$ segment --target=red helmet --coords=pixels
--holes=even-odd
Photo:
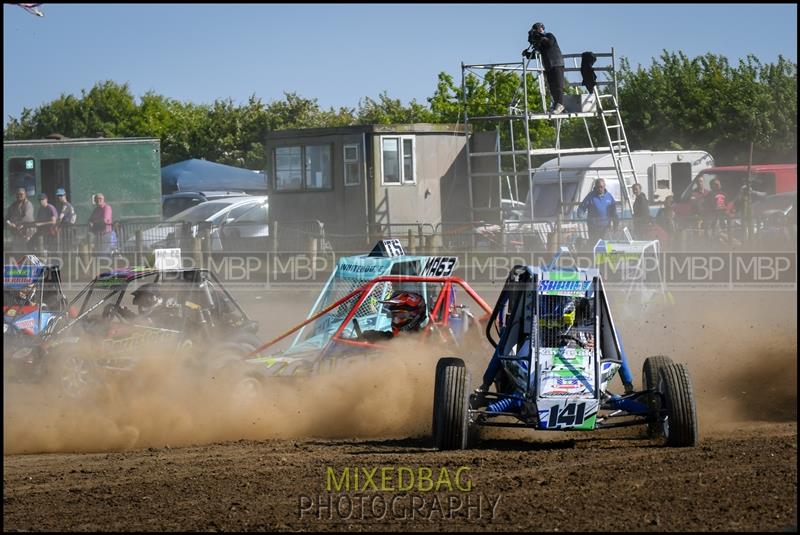
[[[381,301],[391,313],[392,319],[392,327],[404,331],[408,331],[417,329],[425,319],[426,313],[426,305],[422,296],[416,293],[401,291],[394,291],[388,300]]]

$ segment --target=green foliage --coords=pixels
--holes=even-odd
[[[263,139],[267,132],[288,129],[333,127],[372,124],[401,124],[421,122],[463,124],[466,116],[509,115],[512,101],[520,108],[521,80],[514,72],[488,71],[483,78],[468,73],[461,87],[448,73],[439,73],[434,92],[425,105],[413,100],[407,105],[383,92],[375,99],[363,96],[356,108],[322,109],[316,100],[285,92],[283,98],[266,104],[253,95],[241,106],[229,99],[219,99],[210,104],[184,103],[149,91],[137,101],[126,84],[102,81],[79,96],[64,95],[34,110],[25,108],[19,117],[9,117],[3,133],[6,140],[42,138],[56,132],[72,138],[89,137],[160,137],[163,165],[194,157],[255,169],[264,168]],[[720,164],[745,162],[751,139],[755,144],[755,161],[796,161],[797,113],[797,65],[779,56],[777,63],[763,65],[752,55],[733,67],[724,57],[708,54],[690,60],[684,53],[665,52],[647,68],[632,69],[623,57],[619,74],[619,96],[626,132],[633,149],[707,149]],[[551,121],[531,121],[530,126],[532,147],[553,146],[556,135]],[[585,145],[586,132],[582,121],[563,121],[562,146]],[[528,75],[529,111],[541,111],[541,101],[532,76]],[[514,121],[513,142],[517,150],[525,146],[523,121]],[[499,132],[502,149],[510,148],[512,133],[508,127]],[[475,132],[495,128],[496,122],[470,122]],[[595,128],[593,139],[600,140],[600,131]]]
[[[797,66],[780,56],[776,64],[762,65],[754,56],[749,56],[733,68],[724,57],[709,54],[691,59],[682,54],[663,51],[659,61],[654,60],[649,68],[633,70],[624,59],[620,72],[620,105],[627,134],[632,147],[657,150],[676,149],[701,149],[709,151],[719,164],[746,163],[750,142],[754,142],[754,160],[764,162],[796,162],[797,74]]]
[[[403,106],[399,99],[391,99],[385,91],[379,95],[377,102],[367,96],[360,100],[357,115],[356,124],[364,125],[373,124],[403,124],[437,122],[433,113],[424,106],[412,100],[408,107]]]

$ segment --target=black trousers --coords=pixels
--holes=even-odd
[[[564,66],[554,66],[556,67],[551,67],[545,70],[545,74],[548,85],[553,103],[554,106],[558,104],[563,104],[564,76]]]

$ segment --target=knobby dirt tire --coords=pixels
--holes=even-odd
[[[649,357],[644,361],[642,377],[643,390],[657,390],[660,370],[673,363],[672,359],[666,356],[658,355]],[[650,396],[648,403],[651,421],[648,425],[647,433],[649,437],[654,438],[660,436],[662,429],[661,423],[658,419],[661,406],[659,396]]]
[[[667,415],[667,420],[664,429],[667,447],[691,447],[697,444],[698,434],[696,410],[692,387],[688,369],[686,365],[681,363],[677,363],[666,366],[660,370],[659,389],[664,395]]]

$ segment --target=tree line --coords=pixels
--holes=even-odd
[[[102,81],[78,97],[66,94],[36,109],[25,108],[19,117],[10,117],[4,128],[4,140],[40,139],[56,132],[67,137],[160,137],[163,166],[193,157],[253,169],[264,169],[263,139],[267,132],[287,129],[332,127],[373,124],[438,123],[463,123],[464,101],[470,116],[505,114],[521,83],[516,73],[490,71],[483,78],[468,74],[463,87],[445,72],[440,73],[433,93],[425,105],[413,100],[407,105],[383,92],[377,98],[363,97],[356,108],[323,109],[316,100],[285,91],[283,98],[265,104],[255,93],[243,104],[235,104],[231,98],[215,100],[211,105],[182,102],[150,91],[137,101],[126,82]],[[618,90],[622,117],[631,148],[658,150],[699,149],[709,151],[719,164],[747,163],[750,142],[754,142],[754,163],[796,162],[797,108],[797,65],[780,56],[775,63],[763,64],[752,55],[733,65],[723,56],[708,54],[691,59],[681,52],[664,52],[647,67],[632,68],[623,57],[618,74]],[[556,133],[550,121],[532,121],[531,134],[535,146],[552,146]],[[567,121],[561,136],[568,141],[586,133],[581,121]],[[539,96],[530,94],[529,109],[542,111]]]

